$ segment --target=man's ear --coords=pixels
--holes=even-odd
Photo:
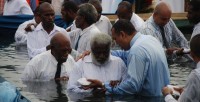
[[[120,34],[123,39],[124,37],[125,39],[126,35],[124,31],[120,31]]]

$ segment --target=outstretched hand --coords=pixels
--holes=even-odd
[[[82,53],[76,60],[76,62],[80,59],[84,59],[84,57],[90,54],[90,51],[86,51]]]

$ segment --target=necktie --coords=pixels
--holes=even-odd
[[[78,48],[78,44],[81,37],[81,35],[79,35],[78,39],[75,46],[75,50],[79,49]]]
[[[163,41],[163,46],[166,46],[164,47],[169,48],[169,44],[167,42],[165,35],[164,27],[160,27],[162,37]]]
[[[61,67],[62,63],[58,62],[57,67],[57,71],[56,71],[54,79],[59,78],[60,78],[61,71]]]

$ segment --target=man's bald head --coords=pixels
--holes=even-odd
[[[163,2],[159,2],[156,6],[154,10],[154,13],[163,13],[161,12],[167,13],[171,13],[171,9],[169,5],[167,3]]]
[[[69,53],[71,53],[71,49],[72,50],[70,45],[70,41],[65,35],[61,33],[57,33],[57,34],[53,36],[50,42],[51,48],[51,52],[54,57],[55,57],[58,62],[65,62],[67,59]]]
[[[166,25],[169,21],[171,17],[171,13],[172,13],[170,6],[166,3],[164,2],[160,2],[156,5],[153,16],[154,20],[157,25],[162,26]]]
[[[50,42],[51,46],[53,46],[58,47],[64,43],[69,43],[70,45],[70,42],[68,38],[63,34],[59,32],[54,36],[53,36]]]
[[[39,12],[40,14],[44,12],[44,9],[49,8],[53,9],[53,7],[50,3],[46,2],[45,2],[41,4],[40,3]]]

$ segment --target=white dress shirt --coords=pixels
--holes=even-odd
[[[200,34],[200,21],[199,23],[195,25],[192,33],[191,40],[195,35]]]
[[[70,26],[66,28],[66,31],[70,30],[70,32],[79,28],[76,27],[75,21],[75,19]]]
[[[79,40],[77,51],[80,53],[82,53],[87,50],[91,50],[90,47],[90,39],[95,35],[100,33],[99,29],[93,24],[92,25],[88,27],[83,30],[79,29],[77,29],[71,32],[69,32],[69,35],[71,39],[71,44],[73,49],[75,49],[76,44],[78,40],[79,36],[81,36]]]
[[[3,15],[23,15],[21,14],[28,15],[33,15],[33,13],[29,5],[26,0],[10,0],[9,2],[6,0],[4,7],[4,10]]]
[[[136,30],[136,31],[140,31],[144,23],[144,20],[143,19],[133,12],[132,15],[130,22],[132,23]],[[118,20],[117,18],[115,22],[119,21]]]
[[[127,74],[127,69],[124,63],[120,58],[110,55],[110,58],[108,62],[100,66],[93,64],[92,60],[92,56],[91,55],[84,57],[84,60],[80,60],[76,63],[76,67],[74,69],[70,74],[69,80],[68,82],[67,89],[74,92],[86,93],[92,91],[90,90],[84,90],[79,88],[81,85],[76,81],[79,79],[85,77],[83,78],[90,79],[96,79],[100,81],[105,83],[106,82],[110,82],[112,80],[119,80],[119,81],[124,79],[124,78]]]
[[[22,76],[22,80],[37,81],[35,80],[44,81],[48,81],[52,79],[54,79],[56,71],[57,71],[57,63],[58,63],[54,56],[51,54],[51,50],[47,51],[46,51],[36,56],[27,64],[25,68]],[[68,55],[68,57],[67,61],[62,64],[61,67],[61,72],[60,77],[66,76],[67,77],[69,76],[70,70],[71,72],[75,65],[75,62],[72,56]]]
[[[101,15],[100,19],[95,23],[96,27],[103,33],[111,35],[111,31],[112,25],[110,21],[106,16],[102,15]]]
[[[50,43],[51,38],[57,33],[60,32],[63,34],[70,40],[70,38],[65,29],[59,27],[54,24],[54,28],[53,29],[50,33],[49,35],[44,29],[42,25],[42,23],[40,23],[35,29],[33,32],[29,32],[27,38],[27,45],[29,58],[32,58],[38,54],[42,53],[42,52],[46,51],[46,45],[47,47]]]
[[[200,62],[198,62],[196,69],[193,70],[190,74],[187,80],[186,85],[183,92],[182,93],[179,99],[178,100],[178,102],[199,102],[200,100],[200,89],[199,91],[200,87]],[[177,100],[174,99],[171,94],[170,94],[166,96],[165,99],[166,102],[177,102]]]
[[[36,23],[36,22],[34,18],[31,20],[29,20],[19,25],[19,26],[15,34],[15,39],[16,43],[22,45],[20,44],[25,45],[27,44],[27,36],[28,32],[24,30],[26,29],[24,28],[26,28],[28,24],[33,23],[37,24]]]

